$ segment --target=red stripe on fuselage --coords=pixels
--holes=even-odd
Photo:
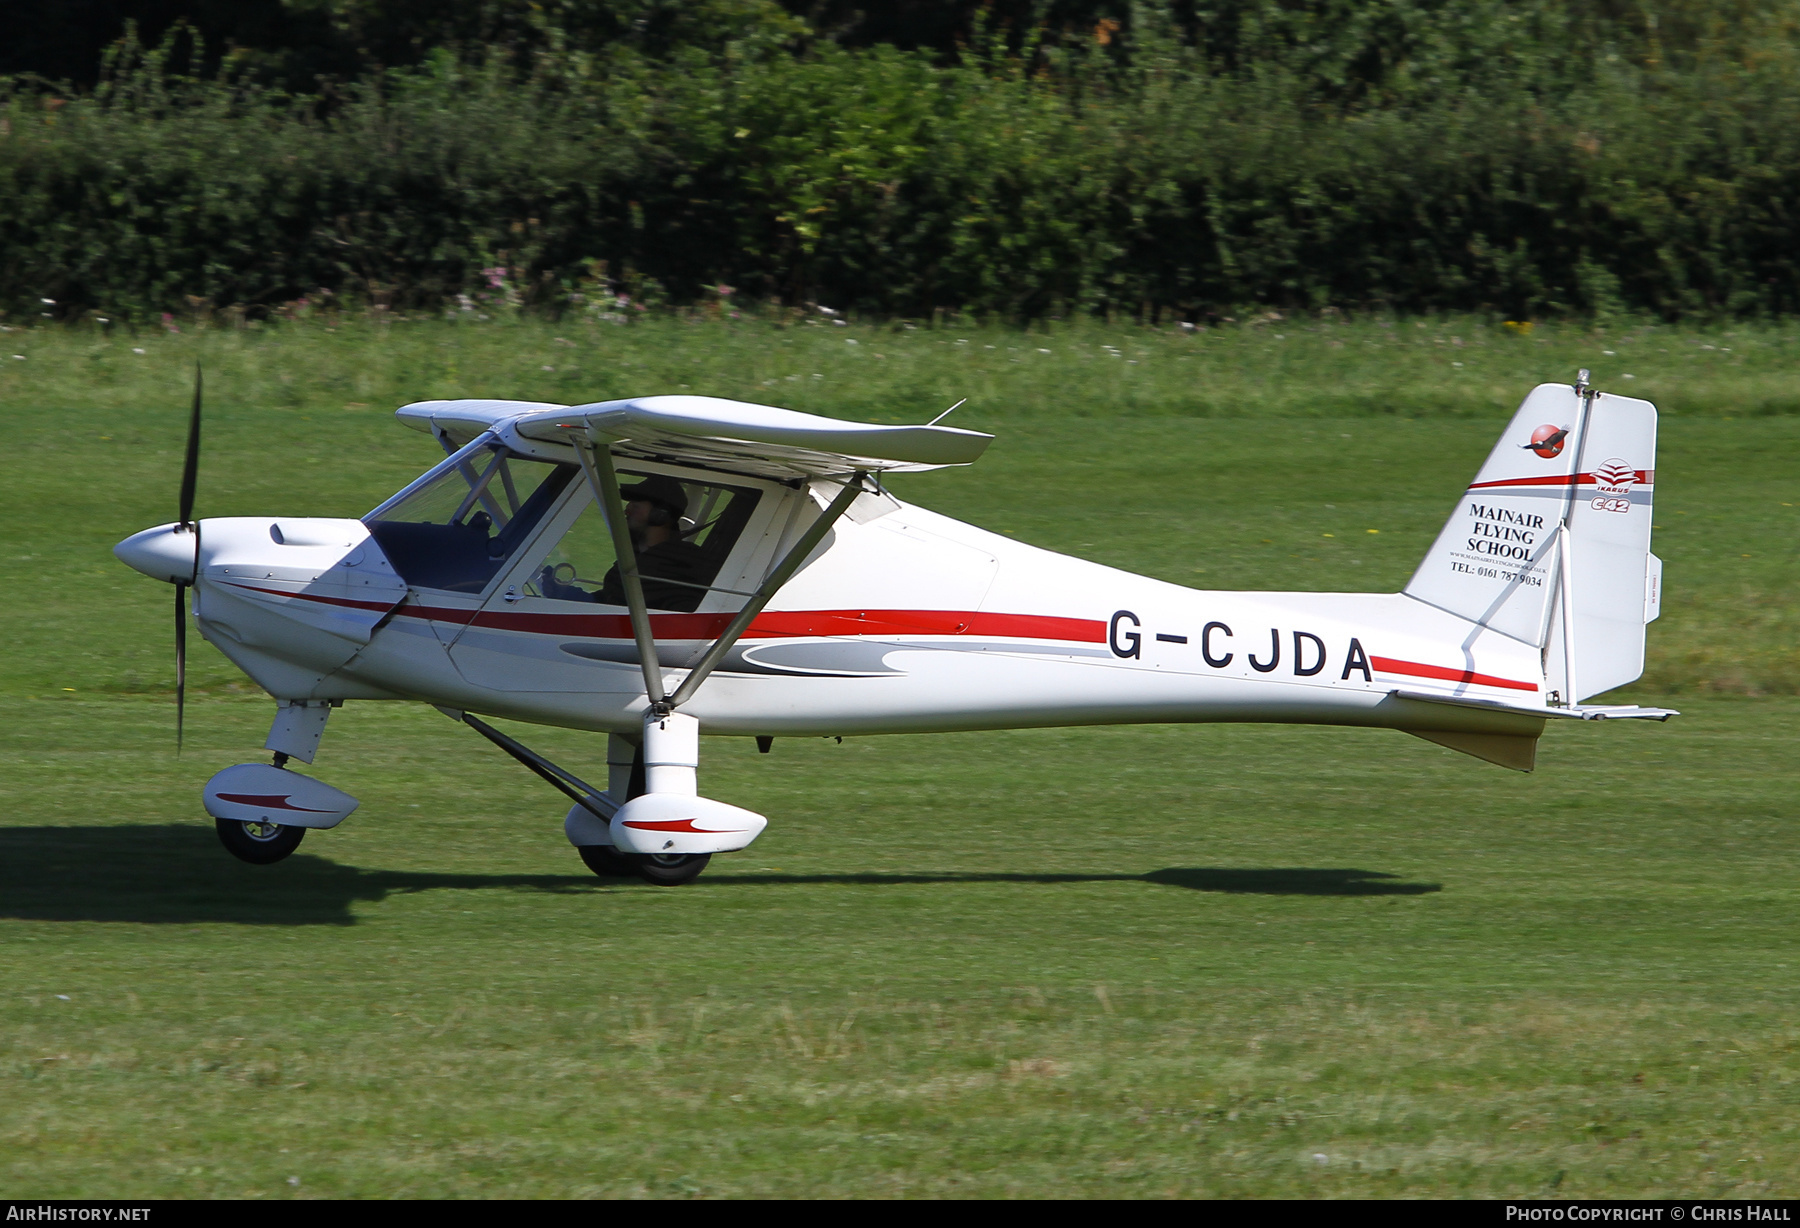
[[[765,611],[756,618],[742,638],[749,639],[875,635],[966,635],[1100,643],[1106,640],[1106,625],[1103,621],[1049,616],[954,611],[869,609],[863,610]],[[504,630],[604,639],[633,640],[628,614],[567,614],[415,605],[398,610],[400,616]],[[651,614],[652,629],[658,638],[670,640],[714,639],[723,632],[735,613]],[[360,601],[312,593],[283,591],[235,582],[226,582],[252,591],[342,607],[385,611],[394,604]]]
[[[744,639],[880,635],[985,636],[1000,638],[1030,638],[1099,643],[1105,640],[1106,624],[1100,621],[1046,616],[922,610],[819,610],[811,611],[763,611],[745,632]],[[494,629],[598,639],[629,640],[634,638],[628,614],[566,614],[484,609],[472,610],[420,605],[401,608],[400,615]],[[735,615],[731,612],[651,615],[652,630],[659,640],[697,640],[717,638]]]
[[[1511,680],[1472,671],[1405,661],[1373,655],[1370,659],[1374,670],[1385,673],[1491,686],[1536,692],[1536,683]]]
[[[1599,485],[1593,473],[1581,473],[1572,475],[1518,478],[1474,483],[1467,489],[1472,490],[1497,487],[1520,486],[1546,486]],[[1654,471],[1634,471],[1634,484],[1648,486],[1654,483]]]

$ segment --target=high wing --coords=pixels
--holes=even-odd
[[[576,432],[608,445],[613,454],[784,480],[842,475],[855,471],[916,471],[974,463],[993,439],[988,434],[945,426],[894,426],[844,421],[790,410],[706,396],[668,395],[568,406],[518,401],[474,400],[418,402],[397,410],[399,419],[459,446],[490,430],[519,452],[534,453],[533,444],[565,446]]]

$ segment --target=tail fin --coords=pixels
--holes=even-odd
[[[1592,392],[1580,386],[1538,386],[1526,398],[1408,586],[1405,594],[1542,650],[1548,685],[1567,705],[1633,680],[1642,673],[1645,624],[1656,617],[1662,563],[1649,553],[1655,461],[1656,410],[1650,402]]]

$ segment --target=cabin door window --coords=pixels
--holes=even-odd
[[[754,511],[760,493],[755,489],[620,471],[621,494],[647,605],[656,610],[691,612],[699,608]],[[522,587],[526,595],[559,601],[625,607],[625,597],[611,532],[596,502],[586,495],[582,512]]]
[[[452,663],[468,682],[499,691],[596,695],[644,687],[610,532],[585,480],[579,477],[531,548],[517,559],[447,649]],[[647,602],[657,617],[659,646],[674,666],[703,650],[711,633],[672,625],[667,614],[737,610],[745,597],[713,586],[750,520],[762,493],[752,488],[622,470],[619,474]],[[656,504],[664,514],[653,517],[647,504]]]

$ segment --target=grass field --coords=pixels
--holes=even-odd
[[[34,330],[0,336],[0,411],[9,425],[0,728],[0,1187],[8,1196],[609,1195],[1789,1195],[1800,1189],[1797,896],[1800,700],[1795,529],[1799,331],[1505,330],[1474,322],[1320,325],[1277,321],[1196,335],[1077,328],[1034,334],[649,323],[643,327],[413,324],[130,337]],[[110,544],[173,513],[183,401],[194,356],[207,361],[210,415],[200,511],[358,514],[430,461],[432,444],[390,422],[394,402],[457,393],[586,400],[673,385],[859,416],[917,420],[972,392],[964,421],[1000,436],[977,468],[906,479],[907,497],[1027,540],[1198,586],[1393,589],[1402,584],[1520,395],[1579,366],[1664,406],[1657,517],[1669,592],[1638,698],[1684,709],[1668,726],[1551,729],[1535,776],[1519,777],[1393,733],[1248,727],[1148,728],[779,742],[769,758],[732,739],[707,743],[707,792],[772,816],[766,836],[678,891],[588,877],[560,836],[557,797],[435,712],[352,703],[333,719],[316,772],[364,799],[356,817],[267,870],[231,861],[196,804],[204,777],[260,747],[269,706],[201,645],[185,755],[173,755],[168,590],[116,565]],[[580,770],[598,754],[586,735],[532,730],[527,739]]]

